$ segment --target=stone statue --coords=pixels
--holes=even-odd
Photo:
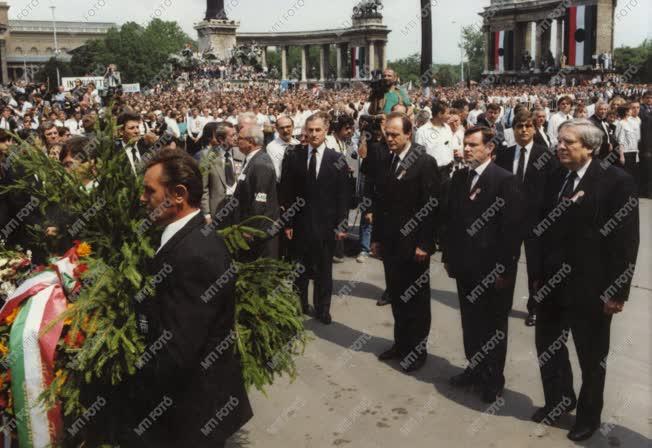
[[[210,20],[214,19],[219,20],[228,20],[224,7],[224,0],[207,0],[207,7],[205,20]]]
[[[381,0],[360,0],[360,2],[354,7],[353,12],[353,18],[370,18],[381,17],[380,11],[382,11],[383,7]]]

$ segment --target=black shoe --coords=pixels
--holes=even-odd
[[[383,293],[382,297],[377,301],[376,305],[379,306],[383,306],[387,305],[391,303],[391,298],[390,298],[388,293],[386,289]]]
[[[308,316],[313,317],[315,316],[315,310],[313,306],[309,304],[303,304],[302,306],[302,310],[303,314]]]
[[[401,358],[401,355],[396,346],[392,346],[390,349],[383,352],[379,355],[378,354],[378,359],[381,361],[385,361],[393,359],[397,359]]]
[[[319,317],[320,322],[321,322],[326,325],[330,325],[332,322],[332,318],[329,312],[325,311],[327,312],[322,312]]]
[[[449,383],[454,387],[459,388],[463,388],[468,387],[476,383],[476,379],[475,377],[468,368],[462,373],[454,376],[449,379]]]
[[[562,416],[571,412],[576,408],[576,401],[574,401],[567,407],[561,409],[561,413],[554,411],[554,408],[547,407],[545,406],[540,408],[532,415],[531,420],[537,423],[544,423],[550,425],[555,423],[560,420]],[[560,415],[552,415],[552,413]]]
[[[503,388],[498,388],[494,386],[485,386],[482,391],[482,395],[481,398],[484,403],[494,403],[498,397],[502,396]]]
[[[525,320],[525,324],[527,327],[531,327],[535,326],[536,322],[536,314],[533,312],[530,312]]]
[[[404,373],[410,373],[418,370],[424,366],[426,362],[427,358],[427,356],[421,356],[414,361],[406,365],[402,365],[401,367]]]
[[[567,438],[572,441],[577,442],[583,441],[591,438],[594,433],[599,427],[599,425],[593,426],[582,424],[576,424],[567,435]]]

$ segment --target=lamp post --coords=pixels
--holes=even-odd
[[[57,77],[57,90],[61,84],[60,72],[58,65],[58,56],[59,52],[58,43],[56,23],[55,16],[55,11],[56,7],[53,0],[53,4],[49,7],[52,11],[53,36],[54,38],[54,55]]]

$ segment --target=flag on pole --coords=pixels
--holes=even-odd
[[[514,32],[510,30],[502,30],[504,31],[494,32],[493,45],[492,44],[493,54],[494,70],[498,72],[503,72],[513,69],[513,46]]]

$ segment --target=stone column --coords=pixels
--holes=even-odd
[[[368,70],[367,77],[370,77],[374,69],[375,71],[375,42],[371,40],[368,44],[367,50],[368,56]]]
[[[307,70],[308,56],[308,52],[309,46],[304,44],[301,48],[301,81],[306,83],[307,79]]]
[[[531,58],[535,56],[532,53],[532,22],[527,22],[526,25],[525,29],[524,42],[524,46]]]
[[[564,21],[563,19],[557,19],[556,24],[557,28],[556,35],[556,47],[555,62],[557,66],[561,67],[561,58],[564,53],[564,49],[563,38],[564,31],[563,27]]]
[[[288,53],[288,47],[284,45],[282,46],[281,47],[281,75],[282,79],[288,79],[288,69],[287,65]]]
[[[343,45],[341,44],[337,44],[336,47],[336,76],[337,80],[341,80],[342,78],[343,53],[344,53]]]
[[[542,62],[542,52],[543,44],[542,31],[543,21],[537,21],[535,24],[535,57],[534,55],[535,62],[535,66],[540,69]]]
[[[603,53],[613,53],[614,21],[614,0],[598,0],[597,7],[597,15],[598,19],[597,24],[596,49],[595,53],[599,55]],[[644,9],[638,13],[645,14]]]
[[[267,47],[263,45],[262,50],[261,64],[263,68],[267,68]]]
[[[387,57],[386,50],[387,42],[383,41],[380,45],[380,62],[379,66],[383,71],[388,68],[387,67]]]
[[[321,82],[325,81],[326,77],[327,63],[328,65],[327,56],[327,45],[321,45],[319,50],[320,50],[319,56],[320,76],[320,80]]]

